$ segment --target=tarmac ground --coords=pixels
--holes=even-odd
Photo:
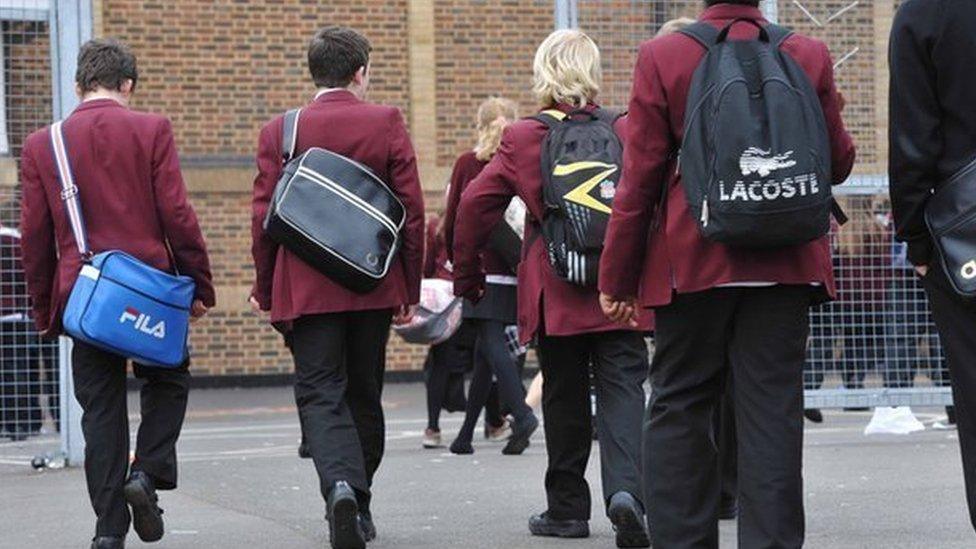
[[[324,508],[312,463],[297,458],[298,422],[290,387],[249,389],[214,389],[192,391],[187,422],[179,443],[181,484],[177,491],[161,493],[161,506],[165,509],[166,535],[156,548],[310,548],[327,546]],[[384,397],[388,423],[386,456],[375,483],[374,512],[380,535],[370,548],[567,548],[614,547],[611,529],[600,508],[594,508],[590,539],[574,541],[533,538],[527,533],[527,516],[543,509],[544,440],[540,431],[524,456],[501,456],[501,444],[476,440],[474,456],[453,456],[445,450],[421,450],[420,438],[426,423],[423,386],[408,383],[388,385]],[[828,411],[823,425],[807,424],[805,455],[807,548],[888,548],[951,549],[976,547],[976,537],[968,520],[956,432],[930,430],[910,435],[863,435],[870,413]],[[87,548],[95,524],[85,490],[83,471],[78,468],[34,470],[28,465],[34,455],[57,448],[57,440],[49,435],[19,443],[0,442],[0,548]],[[589,473],[594,502],[601,502],[597,451],[594,447]],[[447,444],[459,425],[461,414],[450,414],[441,419]],[[722,523],[722,547],[736,547],[734,523]],[[928,426],[942,413],[941,409],[915,409],[916,415]],[[131,417],[138,419],[138,397],[130,395]],[[144,547],[132,533],[127,542],[128,547]]]

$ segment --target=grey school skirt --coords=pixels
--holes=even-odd
[[[485,289],[485,295],[476,305],[466,299],[463,304],[463,319],[495,320],[508,324],[515,324],[517,320],[517,286],[511,285],[488,283]]]

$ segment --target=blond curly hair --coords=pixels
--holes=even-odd
[[[595,99],[600,90],[602,75],[600,51],[594,41],[582,31],[574,29],[553,31],[540,45],[535,55],[533,67],[533,92],[541,107],[546,108],[562,103],[578,107],[584,107]]]
[[[479,107],[477,113],[477,143],[474,150],[477,160],[486,161],[490,160],[499,147],[504,129],[517,118],[517,106],[515,102],[501,97],[489,97]]]

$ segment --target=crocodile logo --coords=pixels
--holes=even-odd
[[[772,151],[765,151],[757,147],[750,147],[744,151],[739,161],[739,165],[743,176],[748,176],[752,174],[758,174],[762,177],[767,177],[773,172],[779,170],[792,167],[796,165],[796,161],[792,159],[794,151],[789,151],[780,155],[772,155]]]

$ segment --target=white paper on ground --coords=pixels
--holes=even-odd
[[[883,434],[898,434],[902,435],[925,430],[924,426],[914,415],[909,406],[902,406],[900,407],[877,407],[874,412],[873,417],[865,429],[864,435]]]

